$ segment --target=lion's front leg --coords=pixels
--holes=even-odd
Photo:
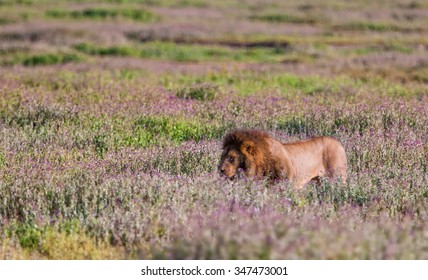
[[[257,171],[255,167],[253,166],[248,167],[247,165],[247,168],[245,170],[245,175],[248,177],[257,177],[257,172],[255,171]]]
[[[302,189],[306,184],[310,182],[311,179],[309,178],[298,178],[297,180],[297,178],[294,180],[292,180],[292,183],[295,189]]]

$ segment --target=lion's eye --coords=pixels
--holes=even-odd
[[[234,157],[230,157],[229,160],[229,162],[234,162],[235,158],[234,160]]]

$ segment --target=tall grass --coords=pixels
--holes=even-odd
[[[259,96],[240,97],[221,94],[212,99],[197,99],[177,97],[174,91],[155,92],[156,98],[152,98],[151,88],[130,90],[142,81],[138,77],[125,81],[130,88],[125,95],[112,84],[121,83],[121,75],[109,76],[113,81],[91,75],[85,81],[80,74],[63,80],[84,85],[91,98],[76,103],[75,97],[82,96],[82,87],[57,87],[46,92],[44,84],[28,83],[28,79],[23,77],[18,89],[11,76],[5,80],[0,101],[1,122],[0,171],[0,216],[2,220],[2,258],[60,258],[61,252],[67,251],[66,258],[195,258],[208,259],[345,258],[381,259],[388,258],[426,258],[423,233],[426,229],[427,170],[426,101],[407,97],[388,97],[361,92],[354,97],[341,97],[341,91],[331,93],[321,90],[322,100],[315,94],[299,100],[261,92]],[[286,181],[271,185],[252,180],[224,181],[216,174],[216,165],[219,159],[221,139],[226,131],[236,127],[265,128],[281,141],[288,142],[314,135],[332,135],[344,144],[348,156],[349,179],[345,184],[323,181],[320,186],[310,185],[298,192],[291,188]],[[284,76],[281,83],[302,88],[301,78]],[[58,73],[45,79],[62,80],[64,74]],[[150,109],[156,104],[163,104],[156,110]],[[207,82],[213,82],[209,77],[201,76]]]
[[[303,4],[298,1],[231,1],[169,0],[157,1],[113,0],[64,1],[0,0],[0,259],[389,259],[426,259],[428,223],[428,119],[427,76],[426,4],[398,1],[393,5],[382,5],[374,1],[331,1]],[[345,148],[348,160],[348,179],[345,183],[325,180],[296,191],[286,180],[273,183],[244,178],[234,181],[223,180],[217,173],[222,139],[226,132],[238,128],[264,129],[283,143],[320,135],[328,135],[339,140]]]

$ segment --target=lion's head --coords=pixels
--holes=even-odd
[[[267,133],[255,130],[236,130],[228,133],[224,138],[222,146],[223,150],[218,168],[219,172],[224,176],[231,179],[235,179],[239,169],[243,169],[247,176],[256,176],[260,177],[266,175],[269,171],[269,164],[270,154],[266,140],[270,137]]]

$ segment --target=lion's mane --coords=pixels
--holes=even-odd
[[[272,155],[269,149],[269,145],[267,141],[271,138],[269,134],[265,132],[256,130],[235,130],[228,133],[223,140],[223,150],[229,147],[233,147],[239,151],[244,156],[245,170],[252,170],[251,175],[258,177],[269,176],[274,175],[270,173],[274,170],[273,166]]]

